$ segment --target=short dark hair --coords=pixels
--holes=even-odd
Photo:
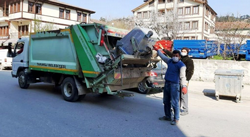
[[[181,56],[181,52],[179,50],[175,50],[174,49],[173,54],[179,54],[179,56]]]
[[[181,50],[186,50],[188,54],[190,50],[190,49],[186,47],[184,47],[180,50],[183,51]]]

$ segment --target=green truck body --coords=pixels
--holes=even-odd
[[[149,46],[147,50],[147,56],[135,53],[131,54],[124,53],[121,47],[121,45],[117,44],[128,31],[114,28],[98,24],[80,24],[78,25],[73,25],[67,28],[59,30],[35,33],[31,34],[29,38],[23,38],[18,41],[12,54],[13,58],[13,67],[12,76],[18,78],[19,86],[22,88],[28,88],[30,83],[43,82],[53,83],[61,87],[62,94],[65,100],[70,101],[76,101],[80,96],[84,96],[88,93],[92,92],[99,93],[105,93],[113,95],[126,95],[119,90],[133,88],[137,87],[139,82],[148,77],[153,65],[158,61],[151,58],[152,52],[150,46],[144,44],[139,46]],[[17,52],[23,48],[22,54]],[[150,38],[146,34],[144,38]],[[134,50],[137,45],[134,44]]]

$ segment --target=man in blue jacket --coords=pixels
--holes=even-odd
[[[180,109],[179,105],[180,89],[179,89],[181,84],[182,92],[182,93],[186,94],[187,91],[186,86],[186,76],[185,71],[186,73],[186,67],[182,61],[179,59],[181,59],[181,55],[180,51],[176,50],[173,51],[173,55],[171,60],[171,58],[169,58],[162,53],[162,49],[158,49],[160,50],[157,50],[158,54],[161,58],[168,66],[167,73],[166,71],[165,78],[165,83],[163,95],[163,99],[165,116],[159,118],[160,120],[164,120],[171,121],[171,124],[174,125],[178,123],[179,119],[179,113]],[[171,108],[173,108],[173,113],[175,114],[172,114]]]

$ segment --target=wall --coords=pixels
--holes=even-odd
[[[250,62],[246,61],[235,61],[213,60],[208,60],[194,59],[194,63],[195,67],[194,76],[193,74],[192,80],[199,81],[213,81],[214,79],[214,73],[216,69],[240,69],[244,70],[244,75],[245,75],[243,79],[243,83],[246,84],[250,85]]]

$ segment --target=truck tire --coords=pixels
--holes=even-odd
[[[18,79],[19,87],[23,89],[27,89],[28,88],[30,84],[28,82],[28,78],[27,73],[26,75],[24,71],[20,71],[18,74]]]
[[[64,100],[68,101],[73,102],[77,101],[79,98],[78,92],[74,79],[71,77],[66,77],[63,81],[63,83],[61,85],[61,92],[63,96]]]

